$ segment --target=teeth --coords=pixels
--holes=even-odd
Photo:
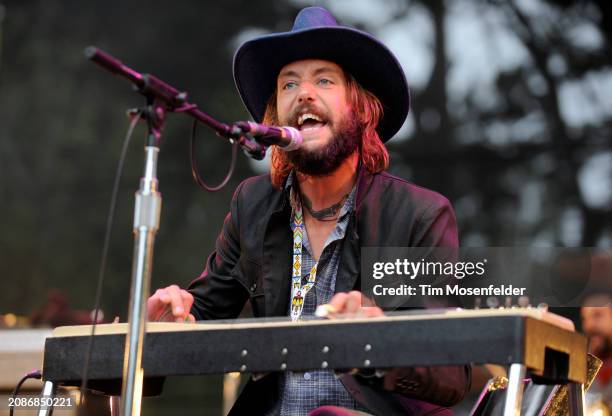
[[[300,126],[308,119],[312,119],[319,122],[322,122],[321,118],[311,113],[307,113],[300,115],[300,117],[298,119],[298,125]]]

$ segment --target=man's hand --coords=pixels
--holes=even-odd
[[[176,285],[172,285],[165,288],[159,289],[147,300],[147,316],[149,321],[180,322],[195,322],[195,317],[189,313],[194,300],[192,294]]]
[[[315,315],[320,317],[349,319],[350,318],[359,318],[380,317],[385,315],[380,307],[376,306],[372,300],[364,296],[358,291],[352,291],[347,293],[336,293],[328,304],[320,305],[316,310]]]

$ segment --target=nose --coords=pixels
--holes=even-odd
[[[314,85],[309,82],[302,82],[300,85],[298,95],[297,97],[298,103],[310,102],[314,101],[315,97]]]

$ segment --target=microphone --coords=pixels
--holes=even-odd
[[[269,126],[248,121],[240,121],[233,124],[244,133],[250,135],[258,142],[260,142],[268,146],[271,145],[277,145],[286,151],[292,151],[297,149],[301,146],[303,139],[300,131],[292,127],[287,127]]]

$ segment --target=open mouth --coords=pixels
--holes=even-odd
[[[304,113],[298,117],[297,124],[297,128],[301,131],[305,131],[317,129],[325,126],[327,123],[324,119],[312,113]]]

